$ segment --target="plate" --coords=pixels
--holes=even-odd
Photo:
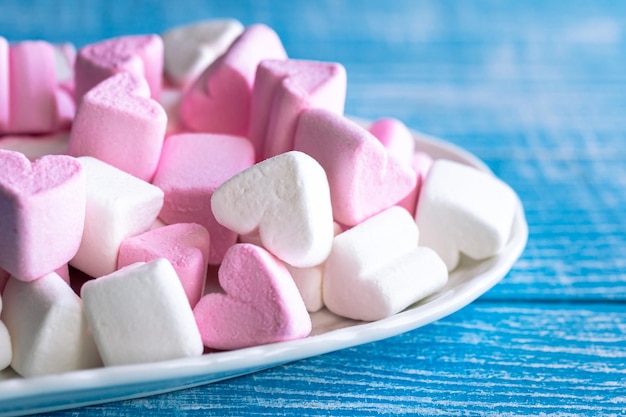
[[[224,352],[206,354],[199,357],[136,365],[118,366],[24,379],[8,369],[0,373],[0,415],[12,416],[71,408],[162,393],[215,382],[298,360],[387,338],[426,325],[455,312],[467,305],[491,288],[505,276],[524,250],[528,235],[528,228],[521,203],[518,198],[518,205],[510,239],[502,253],[495,257],[480,261],[464,259],[450,275],[447,285],[438,292],[391,317],[373,322],[359,322],[339,317],[325,310],[312,314],[313,330],[312,335],[304,339]],[[490,172],[488,167],[474,155],[449,143],[415,132],[416,149],[429,153],[435,158],[447,158]]]

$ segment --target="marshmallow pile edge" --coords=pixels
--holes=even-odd
[[[414,134],[399,120],[384,117],[365,127],[344,116],[348,74],[340,63],[290,59],[277,33],[263,23],[246,27],[232,18],[182,25],[160,34],[128,35],[92,43],[77,50],[70,44],[53,45],[44,41],[9,42],[0,36],[0,236],[0,370],[10,366],[20,375],[27,377],[98,367],[160,361],[307,337],[312,329],[311,314],[323,308],[352,320],[376,321],[398,313],[443,288],[465,255],[478,261],[500,254],[509,239],[518,201],[514,191],[497,177],[450,160],[436,159],[414,148]]]

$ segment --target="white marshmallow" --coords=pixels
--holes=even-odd
[[[481,260],[497,254],[503,249],[509,238],[517,204],[517,198],[513,190],[506,184],[492,175],[459,163],[447,160],[435,160],[422,186],[416,214],[416,222],[420,230],[421,236],[420,244],[434,249],[445,262],[449,271],[455,269],[462,253],[476,260]]]
[[[162,34],[164,46],[164,71],[169,80],[179,87],[188,85],[217,58],[225,52],[232,43],[244,31],[244,26],[239,21],[232,19],[202,21],[194,24],[176,27],[167,31]]]
[[[96,278],[111,273],[116,270],[119,248],[122,241],[128,237],[142,233],[150,229],[157,217],[163,204],[164,192],[157,187],[120,170],[95,158],[89,157],[79,157],[85,171],[87,186],[87,201],[84,232],[80,247],[74,258],[70,261],[70,265]]]
[[[105,366],[151,362],[202,355],[203,351],[203,344],[190,306],[181,283],[171,263],[162,257],[146,263],[140,262],[125,267],[111,274],[88,282],[83,285],[81,292],[88,320]]]
[[[0,371],[6,368],[10,365],[12,358],[12,349],[10,336],[6,327],[2,321],[0,321]],[[0,316],[1,318],[2,306],[2,298],[0,294]]]
[[[312,313],[321,310],[324,306],[323,296],[322,291],[323,285],[324,263],[316,266],[305,268],[299,268],[286,264],[286,266],[292,277],[297,287],[304,302],[308,312]],[[342,232],[342,228],[336,221],[334,224],[334,237]]]
[[[76,50],[73,44],[69,43],[62,44],[54,45],[55,65],[55,70],[56,78],[59,83],[68,82],[73,82],[74,74],[74,66],[76,54]]]
[[[341,316],[358,320],[372,321],[385,318],[399,312],[443,287],[447,281],[448,275],[445,265],[435,252],[427,248],[418,247],[418,230],[412,217],[407,211],[399,207],[392,207],[370,218],[335,237],[331,253],[326,262],[323,280],[323,295],[326,306],[330,311]]]
[[[34,281],[25,282],[12,278],[8,281],[4,294],[5,302],[2,318],[10,334],[13,352],[11,366],[20,375],[27,377],[58,373],[101,366],[99,354],[87,324],[81,300],[58,274],[51,273]]]
[[[242,235],[250,234],[258,231],[263,247],[288,264],[298,267],[308,267],[318,265],[324,261],[329,254],[332,243],[334,226],[329,188],[325,172],[319,163],[309,156],[301,152],[291,151],[260,162],[234,176],[215,190],[211,200],[212,210],[217,221],[224,226]]]
[[[297,268],[287,264],[285,264],[292,277],[304,302],[307,311],[311,313],[321,310],[324,306],[322,291],[324,264],[306,268]]]

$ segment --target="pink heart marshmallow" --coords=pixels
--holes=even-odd
[[[121,72],[130,72],[139,77],[145,78],[150,88],[151,97],[158,100],[160,96],[162,85],[163,61],[163,42],[160,36],[153,34],[148,35],[132,35],[113,38],[90,44],[80,49],[76,58],[75,67],[75,94],[76,102],[79,103],[81,99],[90,89],[111,76]]]
[[[254,142],[258,160],[268,158],[292,150],[298,116],[305,108],[323,108],[338,114],[343,114],[347,83],[347,78],[345,69],[342,64],[292,59],[288,60],[265,60],[260,63],[257,70],[252,98],[252,107],[249,138]]]
[[[67,263],[76,253],[81,241],[84,224],[86,201],[86,191],[85,178],[81,163],[74,158],[64,155],[55,155],[45,156],[31,163],[22,153],[0,150],[0,237],[0,267],[19,279],[25,281],[30,281],[52,272]]]
[[[381,143],[366,130],[354,122],[342,116],[323,109],[307,109],[299,117],[295,140],[295,149],[308,154],[318,161],[326,172],[330,188],[334,220],[347,226],[352,226],[396,204],[410,193],[416,185],[416,174],[410,167],[389,156],[387,151]]]
[[[311,321],[303,301],[294,282],[284,264],[264,249],[252,244],[238,244],[229,249],[219,270],[219,282],[226,293],[213,293],[205,295],[195,307],[194,313],[205,347],[228,350],[307,337],[311,330]]]
[[[261,24],[249,26],[234,42],[227,51],[204,71],[187,91],[182,100],[180,110],[181,122],[192,131],[231,134],[245,137],[248,133],[252,92],[257,66],[263,59],[285,59],[287,55],[278,35],[269,27]]]
[[[151,181],[157,168],[165,135],[167,123],[167,116],[162,106],[150,97],[150,91],[145,79],[136,77],[130,73],[119,73],[97,85],[83,97],[73,124],[67,153],[74,156],[91,156],[99,159],[145,181]]]

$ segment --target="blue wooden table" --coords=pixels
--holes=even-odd
[[[118,34],[158,33],[171,26],[209,18],[234,17],[246,24],[265,22],[279,33],[290,57],[343,62],[348,72],[347,114],[370,119],[392,115],[413,128],[439,137],[472,151],[518,192],[524,205],[530,230],[528,245],[519,262],[498,285],[464,309],[434,323],[396,337],[308,359],[226,381],[162,395],[57,412],[54,416],[175,415],[487,415],[621,415],[626,406],[626,4],[614,1],[326,1],[306,2],[177,0],[168,2],[50,1],[1,0],[0,5],[0,34],[12,41],[35,38],[73,42],[78,46]]]

